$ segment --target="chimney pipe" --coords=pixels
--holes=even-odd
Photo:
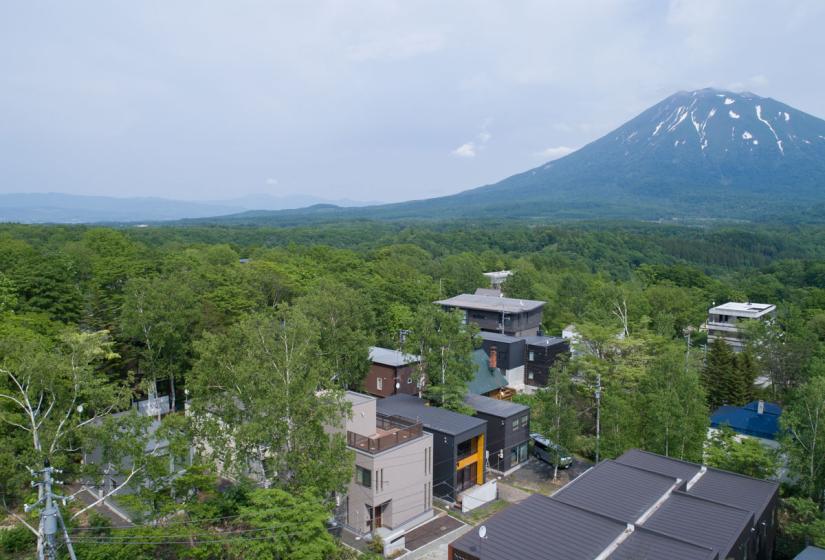
[[[758,402],[758,404],[757,411],[759,415],[762,415],[764,413],[764,409],[765,401],[760,399]]]
[[[497,350],[494,346],[490,348],[489,363],[489,367],[493,369],[497,368]]]

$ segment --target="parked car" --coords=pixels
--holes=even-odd
[[[538,459],[560,468],[567,468],[572,464],[573,458],[571,454],[561,446],[538,433],[529,434],[533,444],[533,455]]]

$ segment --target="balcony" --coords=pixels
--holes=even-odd
[[[423,426],[421,422],[417,422],[400,416],[390,416],[377,413],[376,418],[376,434],[371,436],[364,436],[347,430],[347,444],[352,448],[374,454],[382,452],[422,436]]]

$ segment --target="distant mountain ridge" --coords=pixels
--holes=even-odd
[[[584,219],[605,218],[657,220],[672,219],[756,220],[777,217],[790,220],[807,213],[809,218],[812,206],[825,204],[825,121],[777,101],[746,92],[705,89],[673,94],[611,132],[567,156],[489,185],[445,197],[357,209],[312,209],[268,214],[269,222],[296,222],[305,219],[330,219],[351,217],[393,218],[535,218]],[[226,222],[242,222],[250,218],[242,215],[227,217]],[[256,212],[255,222],[267,221],[266,217]]]
[[[347,200],[330,201],[308,195],[294,195],[274,196],[266,194],[249,195],[232,199],[201,202],[168,199],[156,197],[135,197],[125,198],[75,195],[59,193],[13,193],[0,195],[0,222],[43,223],[151,222],[220,216],[254,210],[282,210],[334,203],[337,207],[356,206],[370,203]]]

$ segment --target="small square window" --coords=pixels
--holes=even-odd
[[[517,431],[519,427],[519,421],[518,419],[514,419],[512,423],[513,431]]]
[[[371,470],[365,469],[359,466],[356,466],[356,470],[355,479],[356,483],[366,487],[371,488],[372,474]]]
[[[383,388],[383,378],[379,377],[377,378],[376,379],[376,386],[377,390],[382,390]]]
[[[529,380],[533,380],[534,379],[534,375],[533,372],[529,372],[528,374],[528,378]]]
[[[526,415],[521,418],[521,425],[522,427],[526,427],[528,424],[528,415],[527,417]]]
[[[534,352],[532,351],[531,350],[528,354],[528,361],[532,361],[531,362],[535,360]]]

